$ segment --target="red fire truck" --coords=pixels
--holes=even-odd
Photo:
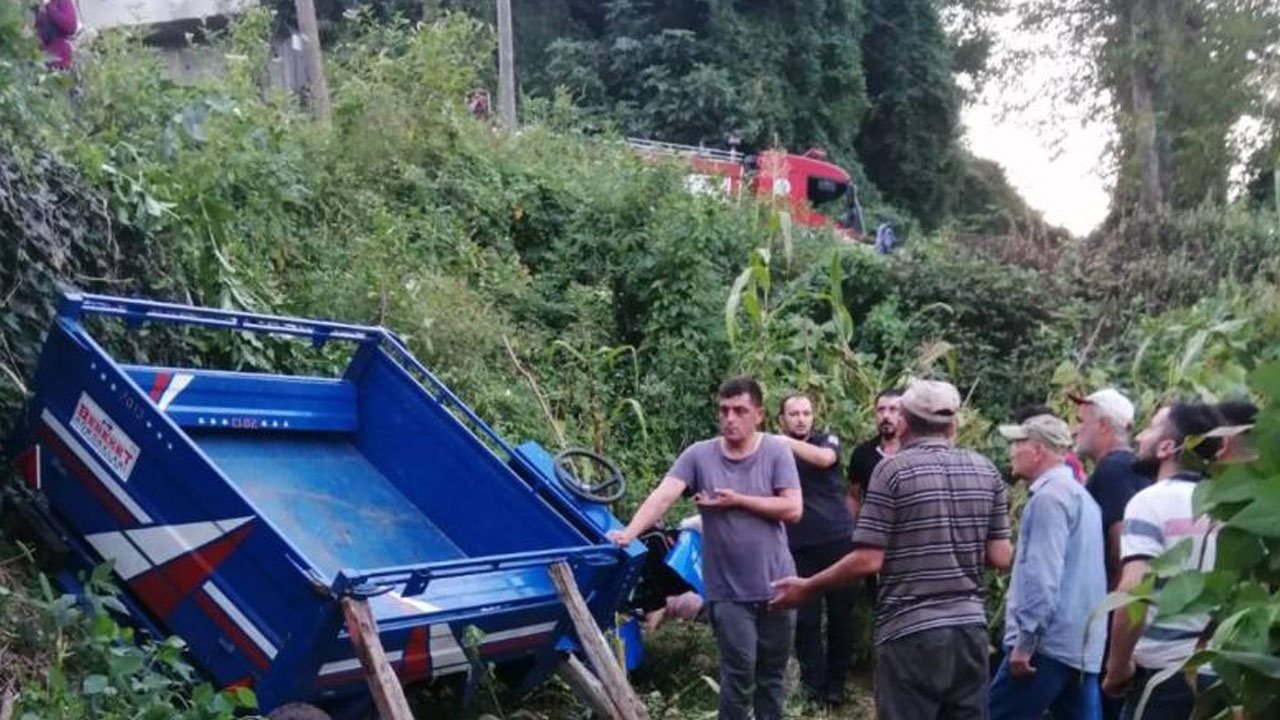
[[[685,179],[686,186],[692,193],[717,195],[726,198],[739,198],[745,189],[757,198],[785,200],[794,223],[808,227],[832,227],[850,240],[864,240],[862,216],[855,185],[847,171],[825,160],[825,153],[820,150],[811,150],[802,155],[788,153],[783,150],[768,150],[755,154],[634,138],[629,138],[628,143],[645,157],[660,158],[677,158],[687,162],[690,170]]]

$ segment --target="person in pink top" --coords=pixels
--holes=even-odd
[[[35,28],[43,50],[49,57],[49,64],[51,68],[64,71],[70,69],[72,64],[72,50],[71,39],[76,33],[78,26],[77,14],[74,0],[42,0],[35,10]]]

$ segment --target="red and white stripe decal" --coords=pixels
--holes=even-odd
[[[158,372],[156,375],[149,393],[149,397],[153,402],[158,403],[165,389],[172,378],[172,373],[164,372]]]
[[[231,555],[252,529],[248,522],[251,517],[224,520],[88,534],[85,539],[103,558],[114,562],[116,572],[154,613],[162,618],[167,618],[187,596],[203,586],[221,563]],[[209,597],[209,606],[215,607],[219,605]]]
[[[83,445],[80,441],[73,437],[67,428],[46,408],[42,411],[41,418],[47,432],[42,436],[52,441],[51,449],[70,465],[69,469],[92,491],[123,524],[128,524],[130,518],[140,524],[150,524],[152,519]],[[105,490],[106,494],[95,491],[95,485]],[[120,510],[128,514],[122,517]]]
[[[234,627],[230,628],[233,641],[244,650],[244,641],[251,641],[256,650],[262,653],[268,661],[275,660],[275,646],[239,608],[211,579],[200,588],[227,618]],[[246,652],[246,655],[252,656],[254,652]]]
[[[209,521],[172,525],[155,526],[130,530],[126,531],[127,535],[147,556],[151,563],[159,565],[208,544],[252,520],[252,515],[220,521]]]
[[[41,446],[37,442],[19,455],[16,462],[25,484],[30,490],[42,490]]]
[[[430,625],[427,659],[417,657],[415,638],[418,630],[411,632],[406,649],[390,651],[386,655],[392,663],[403,661],[396,670],[405,680],[416,680],[468,671],[469,662],[463,649],[454,637],[447,624]],[[554,621],[485,634],[479,649],[482,656],[503,653],[538,644],[549,639],[556,626]],[[361,667],[358,659],[352,658],[326,663],[319,670],[319,684],[334,685],[361,679]],[[422,660],[428,660],[424,669]]]
[[[189,386],[195,376],[189,373],[176,373],[163,389],[158,398],[155,398],[157,387],[153,385],[152,392],[152,398],[157,404],[160,410],[166,411],[179,394]],[[159,385],[161,376],[157,376],[157,385]],[[161,374],[166,376],[169,374]]]
[[[128,581],[154,567],[139,549],[121,532],[111,531],[86,535],[85,539],[103,559],[113,561],[115,571],[123,580]]]

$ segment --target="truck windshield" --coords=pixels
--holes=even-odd
[[[840,179],[818,176],[809,176],[807,183],[807,198],[814,209],[831,219],[837,220],[847,212],[850,183]]]

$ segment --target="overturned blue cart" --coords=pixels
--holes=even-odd
[[[222,686],[252,686],[264,711],[295,700],[334,706],[367,698],[365,678],[344,627],[339,600],[352,595],[368,598],[387,657],[404,684],[423,683],[468,671],[476,654],[518,687],[531,688],[555,668],[572,645],[569,619],[546,572],[550,563],[568,562],[599,625],[612,626],[615,610],[638,579],[644,550],[616,548],[604,535],[618,524],[605,506],[576,494],[547,451],[531,442],[513,448],[413,357],[396,335],[385,329],[84,294],[66,294],[50,330],[35,378],[34,393],[12,443],[24,469],[18,495],[26,521],[60,551],[59,583],[73,591],[81,572],[111,560],[133,619],[158,634],[181,636],[196,663]],[[329,343],[351,343],[353,350],[340,377],[318,377],[118,363],[85,328],[89,315],[115,319],[131,330],[162,323],[303,338],[318,348]],[[466,628],[478,628],[478,644],[463,646]]]

